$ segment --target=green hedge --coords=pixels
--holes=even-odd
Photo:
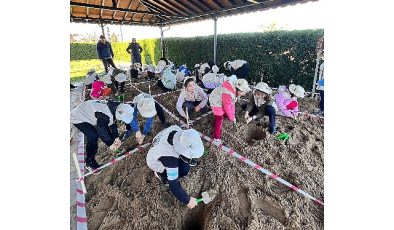
[[[143,64],[150,63],[157,63],[160,58],[160,39],[145,39],[138,41],[144,51],[141,54],[141,60]],[[96,43],[71,43],[70,48],[70,60],[84,60],[97,59],[96,47]],[[130,55],[125,51],[128,46],[129,42],[120,42],[118,43],[111,43],[114,54],[114,60],[129,61],[131,60]]]
[[[281,84],[287,85],[291,83],[302,85],[307,91],[311,91],[314,72],[316,55],[315,53],[316,43],[319,37],[323,36],[324,31],[320,29],[318,30],[286,31],[279,31],[260,33],[252,33],[232,34],[218,35],[217,60],[217,66],[224,72],[223,63],[228,60],[242,59],[247,61],[250,65],[249,82],[260,81],[260,76],[263,71],[265,81],[272,87],[276,87]],[[169,59],[178,65],[186,63],[188,67],[192,67],[197,63],[213,60],[213,36],[207,36],[205,37],[183,38],[170,38],[166,39],[166,44]]]
[[[264,81],[268,83],[271,87],[276,87],[281,84],[288,84],[292,83],[302,85],[308,92],[312,87],[312,82],[314,73],[316,53],[315,53],[316,43],[319,37],[323,36],[324,31],[321,29],[317,30],[279,31],[260,33],[245,33],[218,35],[217,60],[217,64],[223,72],[223,63],[228,60],[242,59],[247,61],[250,65],[250,82],[259,81],[261,73],[264,72]],[[167,57],[177,65],[186,64],[189,68],[193,68],[196,63],[213,60],[213,36],[203,36],[205,37],[182,38],[165,38],[166,51]],[[142,62],[156,64],[160,57],[160,39],[147,39],[143,40],[137,40],[144,50],[142,53]],[[80,60],[93,59],[97,58],[95,49],[96,44],[88,43],[71,43],[71,60]],[[112,43],[116,60],[130,61],[130,56],[125,50],[127,47],[128,43]]]

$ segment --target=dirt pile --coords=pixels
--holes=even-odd
[[[212,146],[208,154],[199,159],[199,165],[191,169],[187,177],[180,180],[183,187],[191,196],[200,197],[202,192],[212,189],[217,193],[215,199],[207,205],[202,203],[191,210],[176,200],[165,186],[160,186],[152,171],[147,167],[145,158],[148,151],[138,152],[105,169],[98,175],[91,175],[85,179],[88,192],[86,202],[89,229],[323,229],[324,215],[323,208],[297,193],[289,190],[255,169]],[[287,132],[291,138],[287,141],[279,141],[267,132],[267,122],[245,124],[239,102],[236,109],[238,120],[237,130],[229,120],[224,123],[222,138],[225,145],[234,149],[239,153],[319,199],[324,201],[323,158],[324,129],[322,120],[305,119],[295,120],[277,116],[277,124],[281,132]],[[199,131],[209,136],[212,132],[213,114],[194,122],[193,127]],[[175,113],[175,105],[179,92],[155,98],[165,107]],[[115,157],[101,141],[96,159],[102,164]],[[301,110],[318,108],[318,101],[306,99],[300,101]],[[157,116],[154,121],[153,130],[144,142],[150,142],[162,128]],[[128,85],[126,100],[130,100],[138,93]],[[136,146],[133,135],[122,147],[126,148]],[[151,90],[153,95],[164,91],[152,85]],[[177,123],[166,114],[167,120],[173,124]],[[140,89],[147,89],[146,85]]]

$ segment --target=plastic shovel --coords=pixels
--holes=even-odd
[[[211,197],[207,191],[202,193],[202,198],[197,198],[196,200],[197,204],[202,203],[200,202],[204,202],[204,204],[207,204],[213,200],[215,196],[214,195],[212,196]]]

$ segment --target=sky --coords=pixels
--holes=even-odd
[[[324,28],[323,21],[323,1],[317,1],[315,2],[308,2],[303,4],[299,4],[251,13],[225,17],[220,17],[217,22],[217,30],[218,34],[249,32],[261,32],[275,23],[277,28],[288,30],[307,29]],[[190,37],[212,35],[214,32],[214,20],[206,20],[204,21],[188,23],[174,26],[171,26],[169,30],[164,32],[164,37]],[[160,37],[160,29],[155,27],[150,27],[118,25],[109,25],[105,27],[106,36],[109,28],[110,34],[115,33],[119,37],[120,41],[128,42],[134,37],[138,39],[151,38],[156,38]],[[70,23],[70,34],[96,34],[98,37],[101,33],[101,29],[99,25],[94,24],[74,23]]]

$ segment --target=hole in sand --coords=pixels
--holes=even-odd
[[[203,205],[200,205],[189,211],[189,212],[186,216],[183,222],[182,229],[183,230],[202,230],[204,229],[204,225],[206,214],[204,213],[204,209]]]
[[[251,126],[250,128],[249,126],[246,137],[246,142],[250,143],[254,141],[252,140],[262,140],[266,138],[266,132],[262,126]]]

